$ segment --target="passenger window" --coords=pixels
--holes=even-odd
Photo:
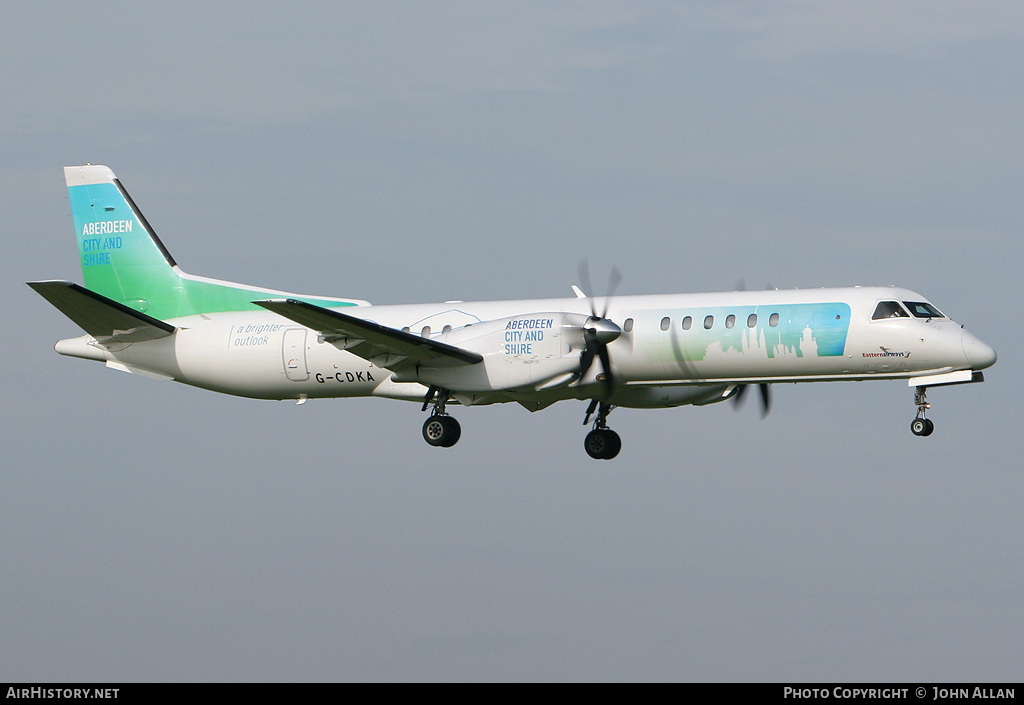
[[[757,321],[757,314],[751,314],[747,320],[747,325],[750,329],[756,327]]]
[[[780,317],[778,313],[772,313],[769,319],[769,325],[772,327],[778,327]]]
[[[714,318],[712,315],[708,315],[704,320],[704,328],[709,330],[712,329],[714,322]]]
[[[903,302],[915,317],[920,318],[944,318],[943,314],[930,304],[925,302],[909,302],[905,301]]]
[[[692,323],[692,316],[687,316],[682,319],[682,330],[690,330]]]
[[[625,332],[630,332],[633,330],[634,320],[633,318],[628,318],[624,321],[623,330]]]
[[[899,303],[895,301],[884,301],[878,303],[872,316],[872,320],[880,320],[889,318],[908,317],[908,315]]]
[[[661,321],[660,327],[662,331],[667,331],[670,326],[670,317],[664,317]]]
[[[725,324],[727,329],[733,328],[735,324],[735,315],[730,314],[726,319]]]

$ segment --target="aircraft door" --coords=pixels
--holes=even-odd
[[[306,361],[306,340],[307,330],[303,328],[291,328],[284,331],[282,356],[285,373],[288,379],[294,381],[306,381],[310,377]]]

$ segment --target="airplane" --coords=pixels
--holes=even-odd
[[[758,386],[764,414],[770,407],[769,384],[904,378],[913,389],[917,413],[910,428],[917,437],[933,433],[926,393],[930,387],[982,382],[997,352],[917,293],[897,287],[862,287],[610,296],[620,277],[615,269],[603,301],[573,284],[573,298],[377,305],[361,300],[295,294],[191,275],[183,272],[110,168],[89,164],[64,168],[84,282],[40,281],[27,283],[87,333],[55,343],[55,350],[63,355],[102,362],[113,369],[243,397],[304,402],[309,399],[374,396],[417,402],[428,415],[421,432],[430,446],[451,448],[461,437],[461,426],[448,412],[449,405],[472,406],[516,402],[534,413],[562,400],[586,400],[584,450],[594,459],[614,459],[621,449],[621,437],[607,425],[613,408],[664,408],[742,400],[749,387]],[[581,265],[581,284],[590,289],[588,271]]]

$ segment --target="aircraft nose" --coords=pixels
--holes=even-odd
[[[997,355],[994,349],[969,332],[965,331],[962,340],[962,344],[965,356],[974,370],[979,370],[987,368],[993,365],[997,359]]]

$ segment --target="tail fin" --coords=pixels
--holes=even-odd
[[[160,320],[202,313],[226,311],[261,310],[251,301],[281,295],[295,298],[293,294],[193,276],[183,273],[111,169],[101,165],[64,167],[85,285],[87,289]],[[367,304],[356,300],[325,300],[319,297],[296,297],[313,299],[325,306],[350,306]]]
[[[85,286],[95,292],[144,312],[158,310],[156,317],[161,318],[180,315],[171,301],[182,288],[174,261],[110,169],[99,165],[64,167]]]

